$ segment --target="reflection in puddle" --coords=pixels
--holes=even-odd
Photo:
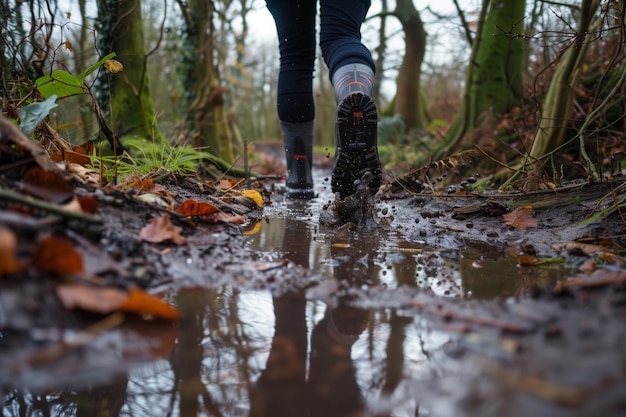
[[[249,246],[263,262],[286,259],[316,271],[323,278],[320,287],[334,289],[318,299],[309,293],[297,292],[275,296],[265,291],[246,291],[230,286],[181,290],[174,300],[184,317],[174,348],[166,358],[91,389],[84,385],[52,394],[37,395],[10,388],[1,392],[4,416],[66,415],[151,416],[338,416],[373,415],[414,416],[421,411],[415,399],[415,380],[428,380],[442,371],[436,359],[451,339],[449,334],[434,330],[418,316],[408,317],[392,308],[370,310],[350,306],[350,292],[345,289],[421,287],[445,297],[489,298],[523,293],[534,287],[547,285],[559,276],[551,269],[519,268],[513,259],[487,248],[469,247],[459,253],[438,250],[406,240],[394,231],[386,230],[341,235],[320,229],[316,224],[295,217],[291,219],[271,218],[263,221],[249,236]],[[47,393],[53,392],[55,384],[49,384]]]
[[[320,230],[317,224],[305,220],[271,217],[260,221],[249,235],[249,248],[258,252],[260,258],[269,261],[285,259],[316,271],[324,278],[334,277],[342,281],[357,282],[363,285],[380,285],[393,289],[403,285],[427,289],[437,295],[447,297],[469,297],[481,299],[525,295],[536,289],[546,288],[567,275],[568,271],[561,266],[527,267],[519,268],[517,258],[509,255],[502,250],[487,246],[469,246],[461,251],[443,250],[426,247],[421,242],[411,242],[395,231],[381,229],[374,232],[360,231],[339,238],[330,231]]]

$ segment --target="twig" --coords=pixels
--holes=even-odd
[[[6,201],[11,202],[47,212],[53,214],[59,215],[65,218],[83,221],[88,223],[101,224],[102,220],[100,217],[78,212],[67,210],[56,204],[50,203],[32,198],[10,190],[0,189],[0,201]]]

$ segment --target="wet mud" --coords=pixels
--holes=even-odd
[[[246,224],[181,224],[186,245],[148,244],[137,239],[142,226],[159,211],[125,193],[100,193],[99,214],[105,222],[100,226],[69,225],[89,262],[90,272],[118,285],[138,284],[164,296],[183,313],[179,324],[126,316],[107,331],[89,332],[90,327],[116,318],[65,310],[54,297],[53,284],[35,275],[0,281],[0,389],[4,416],[66,415],[201,416],[352,416],[356,415],[431,416],[617,416],[626,415],[626,325],[626,267],[618,262],[604,262],[570,242],[604,245],[621,260],[626,228],[618,213],[588,225],[580,222],[599,207],[597,198],[574,205],[552,206],[534,211],[537,227],[517,229],[492,212],[504,204],[497,196],[417,196],[371,200],[367,193],[348,203],[349,221],[332,222],[340,211],[326,181],[318,181],[315,200],[287,201],[278,191],[271,194],[263,210],[245,209]],[[202,190],[175,180],[167,187],[180,198],[203,198]],[[328,177],[327,170],[315,171],[316,179]],[[541,262],[519,263],[529,255]],[[329,208],[336,211],[328,222],[324,217]],[[595,259],[595,269],[583,268]]]

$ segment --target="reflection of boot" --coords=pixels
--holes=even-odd
[[[342,198],[355,193],[354,181],[360,180],[364,173],[368,171],[373,175],[369,185],[373,195],[377,192],[382,180],[382,172],[377,147],[377,111],[375,103],[372,97],[373,73],[370,67],[362,64],[354,64],[341,67],[334,73],[332,81],[337,100],[336,133],[336,151],[331,183],[333,192],[339,192]]]
[[[332,311],[328,310],[325,316],[314,328],[311,337],[311,347],[310,366],[308,383],[310,395],[309,417],[333,417],[356,416],[362,415],[364,410],[364,401],[356,379],[356,371],[351,358],[351,348],[358,336],[367,326],[368,312],[360,310],[357,314],[356,309],[339,307]],[[346,328],[342,328],[344,324],[348,324]],[[363,315],[359,313],[365,313],[365,321]]]
[[[275,331],[265,369],[256,383],[250,387],[250,410],[249,417],[306,417],[307,394],[305,377],[306,373],[307,334],[305,310],[306,300],[303,294],[287,294],[274,298]]]
[[[313,153],[312,132],[313,126],[313,122],[301,123],[291,123],[281,122],[287,167],[286,189],[288,197],[293,198],[308,199],[314,197],[312,173]]]

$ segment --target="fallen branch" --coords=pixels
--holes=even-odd
[[[52,214],[58,215],[68,219],[77,220],[89,223],[100,224],[102,223],[102,219],[98,216],[94,216],[80,212],[67,210],[56,204],[34,199],[19,193],[10,190],[0,189],[0,202],[6,202],[23,206],[46,212]]]

